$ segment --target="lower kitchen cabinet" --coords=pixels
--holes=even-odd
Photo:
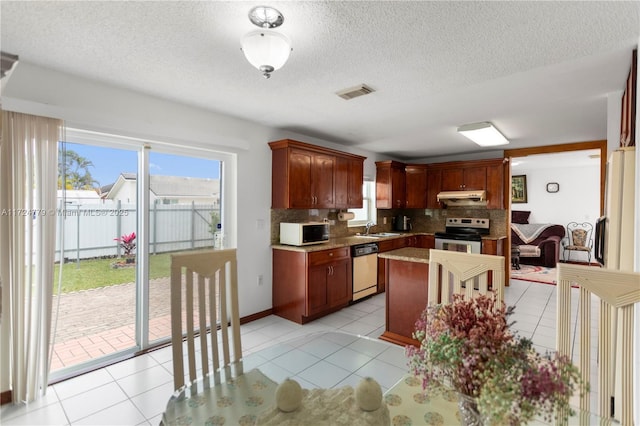
[[[352,297],[352,270],[349,246],[334,249],[311,252],[301,252],[277,249],[273,249],[273,310],[275,314],[301,324],[320,317],[348,305]]]
[[[399,345],[411,345],[418,346],[419,342],[412,337],[415,329],[415,323],[427,305],[428,299],[428,286],[429,264],[402,260],[380,259],[386,261],[387,286],[386,295],[386,324],[385,331],[380,338]]]
[[[411,247],[431,249],[435,247],[435,239],[434,235],[413,235],[407,237],[381,241],[378,242],[379,253],[383,253],[388,251],[406,247]],[[386,264],[385,260],[379,257],[378,262],[378,287],[377,292],[380,293],[385,292],[387,279]]]
[[[500,239],[482,239],[482,254],[497,255],[503,256],[503,241]]]
[[[396,249],[405,247],[406,242],[404,238],[396,238],[391,240],[379,241],[378,246],[379,253],[381,253]],[[384,292],[386,287],[386,281],[387,277],[386,270],[386,264],[385,259],[378,258],[378,287],[377,292],[380,293]]]
[[[482,254],[504,256],[504,252],[503,248],[505,239],[483,239],[482,242],[482,249],[481,247]],[[511,265],[505,257],[505,286],[509,286],[508,274],[507,276],[506,274],[510,271]],[[489,284],[492,284],[492,271],[489,271],[488,276]]]

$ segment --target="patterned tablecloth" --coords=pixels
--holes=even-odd
[[[210,387],[199,381],[175,393],[168,404],[162,420],[163,425],[237,425],[244,426],[264,423],[294,425],[324,425],[389,424],[397,426],[438,425],[459,425],[458,395],[454,390],[444,390],[435,394],[427,394],[422,389],[420,380],[409,374],[404,377],[384,394],[384,405],[376,412],[363,412],[354,406],[353,387],[324,390],[304,390],[303,407],[294,413],[280,413],[275,406],[275,393],[277,383],[268,378],[257,368],[236,379]],[[598,424],[607,425],[612,424],[590,413],[578,412],[568,421],[568,425]],[[530,425],[548,425],[548,423],[535,419]],[[319,417],[315,411],[321,412],[323,408],[327,412]],[[320,399],[321,404],[310,404]],[[307,419],[313,419],[313,423],[307,423]]]
[[[436,395],[429,395],[423,391],[420,380],[411,375],[407,375],[385,393],[384,399],[389,409],[392,425],[396,426],[425,425],[460,425],[457,403],[458,399],[456,391],[445,391]]]
[[[392,426],[438,425],[447,426],[460,424],[460,416],[458,408],[458,393],[452,390],[444,390],[435,395],[428,394],[423,391],[420,380],[412,375],[407,375],[385,393],[384,399],[389,409]],[[567,426],[597,424],[601,426],[612,425],[612,421],[603,419],[594,414],[581,411],[576,409],[574,415],[568,418]],[[536,418],[527,424],[533,426],[548,426],[551,425],[540,418]]]
[[[236,379],[210,387],[201,385],[199,390],[197,386],[192,385],[181,392],[177,392],[169,403],[162,420],[164,425],[205,425],[209,426],[222,425],[254,425],[259,414],[275,402],[275,391],[277,387],[277,383],[268,378],[259,369],[254,369]]]
[[[202,381],[198,381],[176,392],[168,404],[162,420],[162,425],[204,425],[208,426],[223,425],[270,425],[351,426],[389,426],[389,412],[385,403],[377,410],[369,412],[362,411],[356,403],[354,389],[350,386],[333,389],[303,389],[303,400],[300,408],[290,413],[281,412],[276,406],[275,399],[277,384],[267,377],[257,368],[236,379],[209,387]]]

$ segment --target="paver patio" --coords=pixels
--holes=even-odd
[[[58,320],[55,324],[55,313],[59,297],[54,296],[53,301],[54,322],[52,324],[56,329],[51,371],[93,359],[104,355],[135,346],[135,305],[136,295],[135,282],[82,291],[61,294]],[[149,290],[150,308],[149,341],[171,336],[170,308],[170,282],[169,277],[150,280]]]

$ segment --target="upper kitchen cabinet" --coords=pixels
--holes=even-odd
[[[441,191],[442,183],[442,170],[439,168],[431,168],[431,167],[427,169],[427,209],[437,209],[442,208],[440,204],[437,200],[437,194]]]
[[[363,164],[365,157],[346,153],[293,140],[286,139],[269,143],[272,150],[272,208],[362,208],[362,202]]]
[[[406,204],[406,191],[405,168],[405,164],[394,161],[385,161],[381,162],[376,162],[376,207],[379,209],[404,208]]]
[[[485,190],[487,198],[487,209],[505,209],[504,190],[504,164],[502,159],[441,163],[429,165],[427,176],[427,208],[442,208],[436,198],[438,192],[443,191],[476,190]]]
[[[335,178],[335,207],[340,209],[349,208],[363,208],[363,160],[343,157],[337,157]]]
[[[409,164],[405,166],[406,200],[405,208],[427,208],[427,187],[427,166],[424,164]]]
[[[482,190],[486,189],[487,182],[486,177],[486,166],[455,166],[453,167],[448,167],[442,170],[442,191],[471,190]]]
[[[506,166],[503,160],[499,159],[494,161],[490,164],[487,165],[487,198],[488,202],[487,207],[490,209],[506,209],[508,206],[508,200],[506,199],[504,190],[505,186],[504,180],[506,175],[505,170]]]

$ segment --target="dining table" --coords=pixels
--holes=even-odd
[[[354,390],[351,386],[329,389],[304,389],[301,408],[287,414],[277,409],[275,396],[278,383],[266,375],[258,367],[237,376],[226,371],[216,372],[200,378],[175,391],[170,397],[162,417],[162,425],[268,425],[288,424],[293,425],[333,425],[337,424],[352,425],[456,425],[461,424],[458,406],[458,394],[453,390],[444,389],[436,393],[423,391],[421,380],[408,372],[383,393],[381,408],[371,413],[360,410],[354,398]],[[601,418],[594,414],[577,410],[568,420],[568,425],[586,425],[597,424],[603,426],[612,424],[609,420]],[[390,343],[365,336],[354,336],[358,339],[365,339],[371,344],[390,345]],[[527,424],[541,426],[552,424],[541,418],[537,418]],[[320,401],[321,406],[307,407]],[[300,343],[293,340],[287,344],[296,345]],[[325,333],[321,332],[315,335],[320,337]],[[297,339],[310,339],[306,336]]]

